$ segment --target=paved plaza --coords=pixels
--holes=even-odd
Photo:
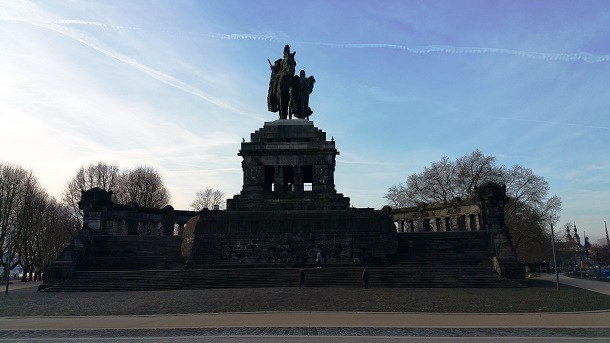
[[[338,337],[362,336],[371,337],[539,337],[570,337],[577,341],[586,341],[590,339],[610,338],[610,311],[569,312],[565,313],[413,313],[298,311],[276,312],[220,313],[209,313],[161,315],[81,316],[32,316],[0,317],[0,341],[47,339],[111,337],[123,338],[136,337],[175,337],[179,336],[198,337],[297,336]],[[560,275],[561,284],[587,289],[610,296],[610,283],[568,278]],[[555,282],[554,274],[544,274],[538,278]],[[31,283],[23,285],[11,285],[10,291],[22,287],[37,286]]]

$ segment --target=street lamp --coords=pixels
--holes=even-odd
[[[595,244],[596,250],[596,255],[598,271],[598,280],[602,281],[601,268],[601,264],[600,264],[598,244]]]
[[[5,268],[5,280],[6,288],[5,292],[6,296],[8,294],[9,286],[9,280],[10,272],[9,268],[12,258],[11,258],[14,233],[14,221],[11,221],[11,227],[9,237],[9,242],[8,251]]]
[[[555,241],[554,230],[553,225],[551,220],[552,245],[553,257],[555,270],[556,278],[556,286],[558,291],[560,290],[559,281],[559,272],[557,266],[557,262],[555,250]]]

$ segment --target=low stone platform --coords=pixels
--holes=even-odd
[[[257,268],[224,268],[177,270],[119,271],[84,271],[78,272],[70,279],[58,285],[45,289],[44,292],[74,292],[93,291],[97,292],[118,291],[139,291],[191,289],[226,288],[295,287],[298,283],[299,268]],[[490,268],[486,269],[473,267],[432,268],[422,267],[418,268],[408,267],[368,268],[371,276],[369,283],[369,288],[506,288],[525,287],[514,280],[501,278]],[[314,267],[306,268],[306,287],[327,287],[358,288],[362,287],[362,268],[348,267],[325,267],[320,268]]]
[[[212,264],[264,264],[275,263],[302,264],[315,262],[318,251],[326,262],[332,264],[371,265],[389,265],[388,256],[396,253],[396,231],[390,217],[371,209],[347,209],[330,211],[203,211],[186,224],[182,249],[183,256],[188,256],[187,268],[198,268]]]
[[[99,265],[107,265],[109,270],[79,270],[72,278],[45,290],[50,292],[57,291],[125,291],[225,288],[297,287],[299,269],[303,268],[307,274],[305,283],[309,287],[338,287],[347,288],[362,287],[361,275],[364,264],[356,266],[350,263],[324,263],[319,269],[313,260],[296,263],[270,263],[263,266],[259,263],[210,264],[191,269],[121,270],[121,266],[112,268],[109,262],[117,257],[96,254]],[[371,276],[370,288],[491,288],[524,287],[516,280],[502,278],[492,268],[490,256],[492,252],[487,232],[448,232],[423,234],[419,233],[405,234],[398,234],[398,253],[391,257],[392,267],[379,267],[367,266]],[[96,239],[98,247],[92,246],[90,251],[95,251],[104,245],[102,239]],[[409,250],[409,242],[413,242],[413,250]],[[168,238],[158,237],[160,243]],[[121,241],[111,237],[108,241]],[[174,244],[174,255],[178,249]]]

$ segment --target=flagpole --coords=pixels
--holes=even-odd
[[[552,247],[554,264],[556,276],[556,286],[558,291],[560,290],[559,281],[559,272],[557,267],[557,263],[555,249],[555,241],[554,230],[552,222],[551,223],[552,243]]]

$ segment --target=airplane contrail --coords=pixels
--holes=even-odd
[[[392,49],[399,50],[414,54],[430,54],[434,53],[455,54],[499,54],[510,55],[538,60],[551,61],[559,61],[568,62],[579,61],[590,63],[610,62],[610,55],[598,55],[585,52],[559,53],[555,53],[528,51],[501,48],[487,47],[472,47],[445,45],[421,45],[411,46],[398,44],[376,43],[331,43],[315,41],[293,41],[294,43],[308,45],[315,45],[349,49]],[[227,40],[248,40],[279,41],[280,39],[274,35],[270,35],[243,33],[228,34],[209,32],[210,33],[184,32],[175,32],[177,33],[204,36],[216,39]],[[111,25],[99,22],[79,20],[59,20],[47,23],[19,18],[0,18],[0,20],[10,20],[21,21],[43,25],[47,24],[66,25],[83,25],[107,28],[141,30],[144,28],[129,26]]]
[[[558,125],[562,125],[578,127],[591,129],[595,129],[610,130],[610,127],[606,126],[594,125],[583,125],[564,122],[541,120],[523,118],[519,118],[500,116],[493,116],[496,118],[500,119],[516,121],[531,122],[547,124]]]
[[[155,79],[168,85],[205,100],[223,109],[258,120],[261,119],[245,111],[236,108],[220,100],[215,98],[184,82],[160,71],[137,62],[134,58],[107,50],[92,43],[82,38],[58,28],[55,24],[29,20],[20,18],[0,18],[0,21],[5,20],[18,21],[53,31],[68,37],[77,41],[105,55],[128,65],[146,74]],[[79,21],[71,21],[73,22],[84,23]],[[96,24],[95,26],[100,26]]]
[[[467,47],[444,45],[433,45],[411,46],[392,44],[375,43],[365,44],[338,44],[314,42],[308,44],[325,45],[341,48],[359,49],[372,48],[394,49],[406,51],[415,54],[443,53],[452,54],[504,54],[517,56],[540,60],[553,61],[563,61],[567,62],[574,61],[583,61],[589,63],[610,62],[610,55],[596,55],[584,52],[570,53],[548,53],[525,51],[498,48],[478,47]]]

